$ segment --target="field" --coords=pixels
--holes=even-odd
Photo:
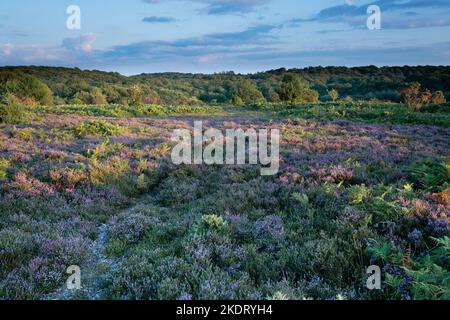
[[[72,106],[36,107],[23,124],[0,124],[0,299],[399,299],[450,299],[450,113],[449,104],[431,105],[414,112],[398,103],[347,102],[307,105],[257,104],[244,107],[223,106],[133,107],[84,105]],[[172,131],[181,128],[192,128],[194,120],[204,120],[204,126],[223,130],[229,128],[277,128],[281,134],[281,165],[278,175],[262,177],[258,166],[175,165],[170,161]],[[66,290],[66,268],[72,265],[81,266],[82,290]],[[381,291],[366,288],[367,267],[378,265],[384,274]]]

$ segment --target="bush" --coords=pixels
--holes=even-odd
[[[314,90],[310,89],[308,82],[295,74],[286,74],[283,78],[279,91],[279,95],[282,100],[290,103],[291,104],[297,103],[314,102],[318,102],[319,94]]]
[[[446,101],[446,99],[444,93],[441,91],[437,91],[433,93],[431,97],[431,101],[429,102],[436,104],[445,103]]]
[[[12,95],[18,98],[23,103],[29,105],[39,104],[44,105],[49,105],[52,101],[52,93],[48,86],[36,78],[32,76],[19,73],[9,72],[0,73],[0,95]]]
[[[9,160],[4,158],[0,158],[0,179],[3,178],[5,178],[7,175],[7,171],[10,166],[10,162]]]
[[[399,94],[402,101],[404,103],[409,107],[415,110],[421,109],[423,105],[431,104],[436,104],[445,103],[446,101],[445,95],[442,91],[430,92],[429,90],[421,91],[421,86],[419,83],[415,82],[404,87],[399,90]]]
[[[109,123],[105,121],[97,120],[88,120],[90,121],[85,121],[73,129],[74,135],[78,137],[84,137],[89,135],[100,136],[110,136],[121,132],[125,129],[123,127]]]
[[[196,235],[203,235],[208,233],[209,232],[222,233],[226,230],[227,226],[227,222],[221,217],[216,215],[206,215],[202,217],[200,221],[195,224],[193,228],[193,234]]]
[[[237,81],[234,90],[234,96],[233,100],[237,99],[241,99],[244,104],[255,103],[261,103],[265,102],[265,99],[261,92],[258,89],[256,85],[253,81],[247,79],[244,79]],[[238,102],[236,105],[240,105]]]
[[[0,123],[17,124],[26,122],[29,118],[29,113],[26,107],[22,104],[11,99],[7,99],[10,101],[0,102]]]

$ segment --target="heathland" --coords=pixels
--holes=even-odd
[[[450,90],[450,71],[448,67],[358,68],[309,68],[297,72],[281,70],[246,76],[229,73],[213,75],[192,75],[172,74],[125,77],[118,74],[74,69],[24,67],[0,69],[0,299],[401,299],[450,299],[450,105],[444,102]],[[195,120],[202,120],[205,128],[271,128],[280,130],[280,170],[275,176],[261,176],[259,165],[174,165],[170,159],[172,130],[183,128],[191,129]],[[82,273],[82,290],[74,291],[65,290],[67,266],[79,265]],[[382,273],[382,290],[368,290],[366,270],[370,265],[380,266]]]

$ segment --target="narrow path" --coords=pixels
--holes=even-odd
[[[90,247],[89,259],[80,267],[81,271],[81,290],[68,290],[65,284],[54,292],[45,296],[42,300],[72,300],[76,299],[89,300],[100,300],[105,299],[105,293],[101,283],[117,268],[118,260],[107,257],[104,252],[108,241],[108,224],[101,224],[98,229],[98,235],[95,241],[93,241]],[[133,211],[136,207],[141,206],[146,203],[148,203],[148,200],[145,196],[143,199],[139,200],[132,206],[116,214],[119,214]]]

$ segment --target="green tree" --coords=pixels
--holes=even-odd
[[[72,102],[75,104],[80,105],[92,104],[91,103],[91,95],[89,92],[83,91],[79,91],[81,92],[77,92],[74,97]]]
[[[105,105],[107,104],[107,100],[105,96],[99,88],[93,88],[91,92],[91,103],[98,105]]]
[[[294,74],[289,73],[284,75],[279,91],[279,95],[282,100],[291,104],[297,103],[312,102],[318,102],[319,93],[314,90],[310,89],[307,81]]]
[[[52,93],[48,86],[33,76],[12,72],[0,73],[0,95],[12,95],[20,100],[23,104],[30,105],[40,104],[43,105],[50,105],[52,101]]]
[[[245,104],[243,100],[238,96],[234,96],[232,100],[232,104],[238,106],[243,106]]]
[[[240,79],[242,80],[238,80],[235,86],[234,91],[233,97],[240,98],[245,104],[256,103],[260,103],[265,102],[265,99],[261,92],[258,89],[256,85],[252,80],[246,79]]]

